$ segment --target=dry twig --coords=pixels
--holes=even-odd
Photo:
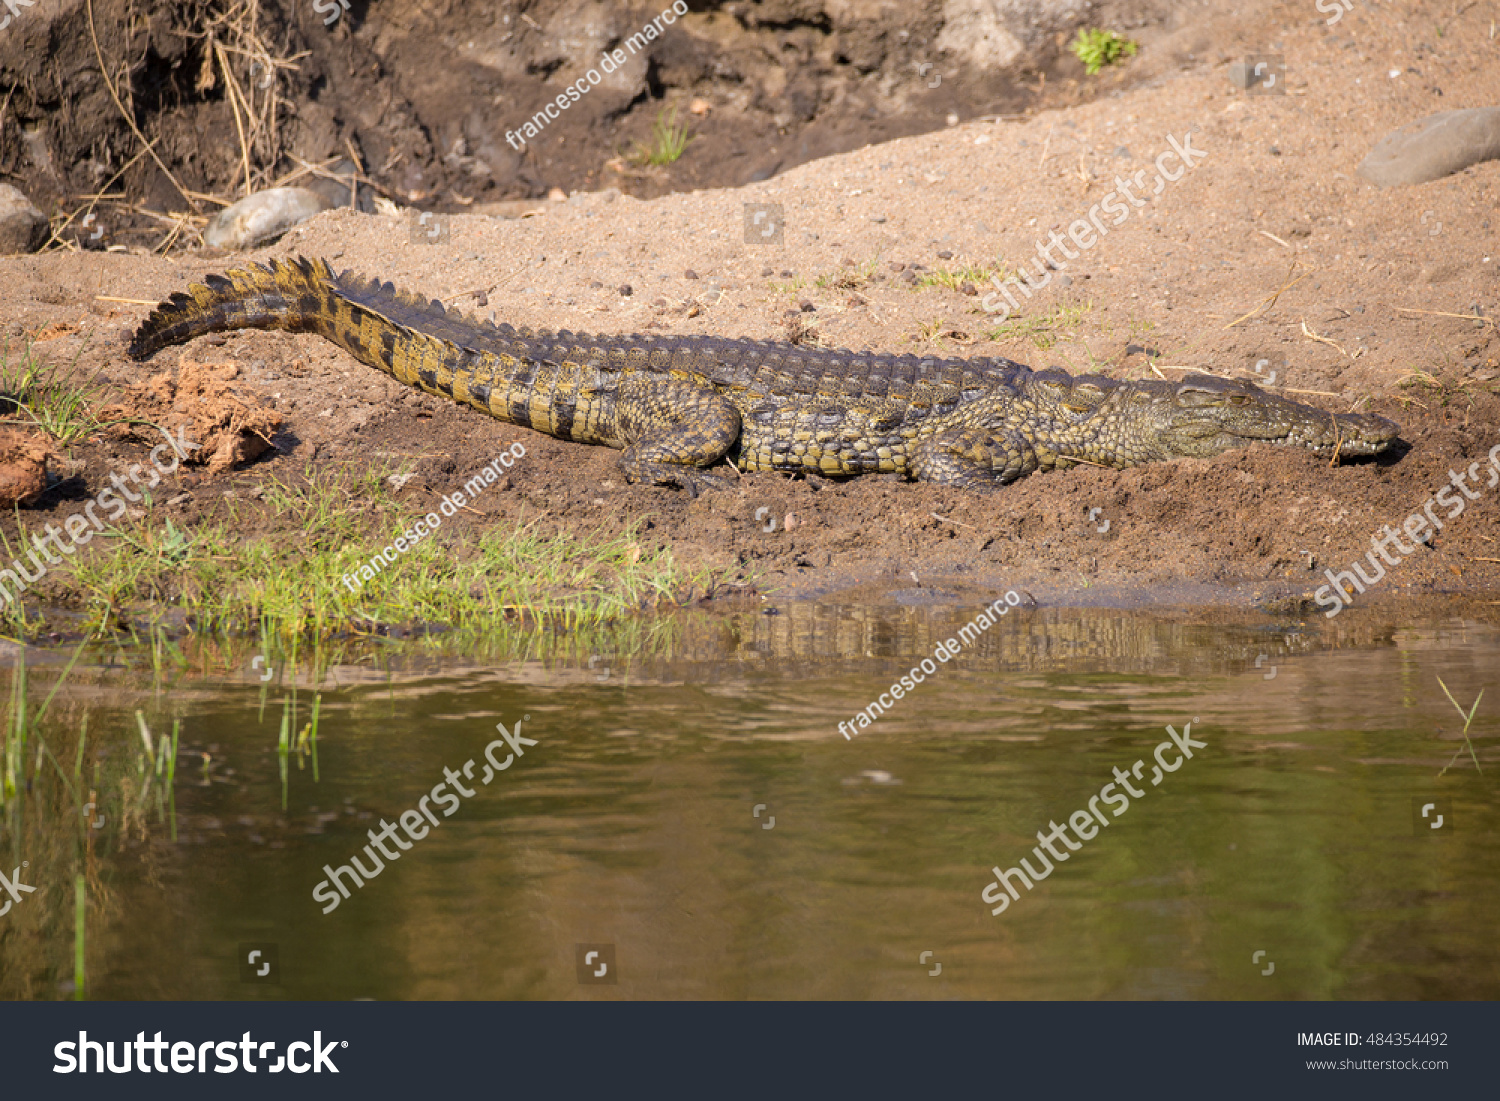
[[[167,178],[188,201],[195,213],[201,213],[193,199],[154,150],[153,143],[147,141],[122,103],[116,89],[115,84],[111,79],[99,43],[96,30],[93,9],[93,0],[86,0],[86,11],[91,39],[101,75],[112,100],[134,135],[139,140]]]

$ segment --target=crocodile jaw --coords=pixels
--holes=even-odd
[[[1159,440],[1168,455],[1206,457],[1256,442],[1299,448],[1322,454],[1358,457],[1380,454],[1395,445],[1400,426],[1384,417],[1368,414],[1331,414],[1268,393],[1249,383],[1234,382],[1209,376],[1191,376],[1175,387],[1169,399],[1155,407],[1162,418]]]

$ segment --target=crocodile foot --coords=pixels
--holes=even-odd
[[[1038,468],[1038,458],[1029,441],[1020,433],[1010,429],[992,431],[964,427],[942,432],[921,441],[914,451],[911,464],[911,476],[918,481],[948,485],[984,492],[1008,484]]]
[[[699,468],[663,462],[639,461],[628,463],[622,459],[620,466],[625,477],[630,483],[664,486],[672,486],[683,489],[690,498],[695,498],[708,489],[733,489],[734,480],[723,475],[709,472]]]

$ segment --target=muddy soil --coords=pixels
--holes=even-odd
[[[290,181],[319,186],[331,202],[370,207],[376,196],[434,211],[486,210],[486,204],[611,187],[642,197],[761,180],[809,160],[982,115],[1012,114],[1107,93],[1139,78],[1126,66],[1091,78],[1064,45],[1079,23],[1102,20],[1149,43],[1177,20],[1170,5],[1149,0],[1118,0],[1093,11],[1074,0],[1025,0],[1006,9],[1020,53],[979,49],[964,14],[973,2],[930,0],[896,6],[879,0],[695,2],[668,26],[655,3],[552,0],[470,5],[453,0],[153,0],[57,0],[22,10],[0,34],[0,178],[19,187],[50,216],[67,244],[95,250],[124,244],[169,249],[194,245],[204,217],[250,191]],[[624,61],[529,140],[523,125],[609,53]],[[683,127],[689,139],[679,159],[667,165],[640,162],[658,120]],[[148,157],[135,130],[155,144]],[[366,181],[350,196],[351,173]]]
[[[61,253],[0,260],[7,334],[47,333],[41,355],[99,373],[120,393],[183,360],[237,367],[236,386],[285,418],[266,454],[219,474],[184,469],[152,515],[189,525],[219,513],[225,493],[247,499],[267,477],[351,463],[414,469],[402,497],[434,501],[515,440],[525,440],[527,460],[463,522],[616,530],[636,520],[685,559],[736,570],[765,588],[807,594],[869,584],[921,593],[945,586],[1028,590],[1040,599],[1079,603],[1137,600],[1175,593],[1322,615],[1311,601],[1328,568],[1345,571],[1386,523],[1398,527],[1500,442],[1500,342],[1492,319],[1500,272],[1495,226],[1500,163],[1485,163],[1424,186],[1380,191],[1355,176],[1356,165],[1385,132],[1433,111],[1496,102],[1498,89],[1487,13],[1474,7],[1436,24],[1420,5],[1361,6],[1330,27],[1307,5],[1260,4],[1174,32],[1136,59],[1150,78],[1105,98],[1017,121],[971,122],[811,162],[759,183],[641,201],[612,190],[581,194],[519,221],[454,214],[436,235],[415,232],[412,218],[328,211],[251,258],[301,253],[406,285],[458,308],[516,324],[590,332],[711,333],[948,356],[993,355],[1124,378],[1180,376],[1186,367],[1248,377],[1327,410],[1372,410],[1401,422],[1404,447],[1377,461],[1346,463],[1267,446],[1123,471],[1090,468],[1030,477],[992,496],[868,477],[838,484],[747,474],[736,488],[689,499],[676,490],[625,485],[611,451],[559,442],[405,389],[314,337],[260,332],[225,334],[135,365],[122,349],[153,301],[242,257]],[[1029,261],[1038,238],[1068,225],[1189,132],[1204,157],[1065,266],[1002,327],[974,294],[905,277],[999,260],[1012,270]],[[1400,557],[1368,598],[1456,592],[1490,615],[1500,581],[1500,488],[1483,486],[1432,543]],[[90,494],[118,463],[142,460],[144,445],[107,441],[76,448],[68,495]],[[1229,64],[1254,51],[1284,56],[1287,94],[1248,94],[1229,83]],[[747,238],[745,204],[779,206],[777,234]],[[22,515],[29,528],[70,511],[66,495],[51,491]],[[268,508],[260,530],[294,536]]]

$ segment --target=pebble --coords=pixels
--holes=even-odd
[[[1500,157],[1500,107],[1478,107],[1437,113],[1415,121],[1394,131],[1381,140],[1359,166],[1358,175],[1380,187],[1422,183],[1450,175],[1474,164]]]
[[[1244,61],[1237,61],[1230,65],[1228,71],[1228,77],[1231,84],[1238,89],[1247,90],[1258,82],[1250,65]]]
[[[684,274],[685,279],[694,280],[700,279],[697,272],[691,269],[687,269]]]
[[[208,224],[203,233],[204,243],[210,247],[226,249],[247,249],[279,237],[298,224],[329,208],[327,199],[315,192],[304,188],[274,188],[258,192],[219,212]]]
[[[33,205],[24,193],[7,184],[0,184],[0,255],[36,252],[48,238],[48,221],[44,214]]]
[[[628,284],[623,284],[618,289],[621,296],[627,297],[633,295],[633,288]]]
[[[373,199],[369,187],[361,188],[357,182],[358,167],[345,157],[325,170],[339,179],[318,176],[308,180],[304,187],[324,197],[329,209],[349,207],[352,192],[357,208],[363,213],[374,213]]]
[[[953,252],[950,250],[941,250],[936,254],[939,259],[947,260],[953,258]]]

